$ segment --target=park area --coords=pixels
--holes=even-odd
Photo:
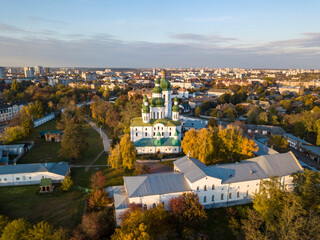
[[[31,186],[3,187],[0,188],[0,213],[14,219],[23,217],[33,223],[35,223],[44,220],[57,227],[61,226],[69,228],[75,227],[81,220],[84,204],[85,194],[77,191],[61,192],[63,191],[56,190],[51,194],[39,194],[39,185],[35,185]]]
[[[45,131],[56,130],[55,126],[56,122],[55,120],[52,120],[34,129],[33,133],[25,140],[30,141],[35,141],[35,146],[18,161],[19,164],[28,163],[37,163],[54,162],[67,161],[69,160],[59,156],[60,143],[54,142],[46,142],[45,139],[40,137],[40,132]],[[71,164],[78,164],[82,165],[89,164],[103,151],[103,146],[99,135],[90,125],[86,123],[83,130],[87,135],[88,148],[84,155]],[[94,164],[106,164],[106,154],[102,154],[99,158]]]

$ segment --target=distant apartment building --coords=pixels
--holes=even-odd
[[[45,73],[50,73],[50,68],[49,67],[45,67],[44,70]]]
[[[36,66],[34,67],[35,73],[36,74],[43,74],[44,72],[44,70],[42,66]]]
[[[3,78],[7,77],[6,76],[6,72],[4,67],[0,67],[0,79]]]
[[[86,81],[93,81],[97,80],[96,74],[95,73],[87,72],[83,72],[81,75],[82,78]]]
[[[300,86],[295,87],[291,86],[281,86],[283,87],[279,87],[279,90],[280,94],[287,93],[285,92],[290,93],[303,94],[304,88]]]
[[[34,76],[34,68],[32,67],[24,67],[24,74],[26,78],[33,78]]]
[[[209,91],[208,89],[207,95],[210,96],[214,96],[219,97],[224,94],[229,93],[227,94],[232,94],[233,92],[231,90],[227,89],[210,89]]]

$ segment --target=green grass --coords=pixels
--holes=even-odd
[[[67,161],[69,160],[59,156],[60,143],[50,142],[46,142],[44,138],[40,138],[40,132],[46,130],[56,130],[55,125],[55,119],[44,124],[39,127],[34,129],[34,131],[26,140],[35,142],[35,146],[18,161],[19,164],[24,163],[54,162]],[[98,133],[88,124],[84,124],[84,130],[87,134],[88,148],[83,157],[76,160],[75,164],[88,164],[92,162],[98,155],[102,150],[103,152],[103,147],[102,142]]]
[[[123,185],[123,176],[128,176],[132,175],[132,172],[125,172],[122,170],[117,170],[110,167],[90,167],[88,171],[87,170],[86,172],[84,167],[79,167],[75,168],[71,168],[71,176],[73,180],[75,185],[87,188],[91,187],[90,186],[90,179],[93,174],[98,171],[102,171],[104,174],[106,178],[106,187],[111,186],[119,185]]]
[[[0,189],[0,213],[14,219],[23,217],[33,223],[45,220],[56,227],[61,226],[69,228],[73,228],[80,222],[82,214],[85,195],[82,193],[74,191],[67,192],[63,192],[56,190],[52,193],[44,194],[40,194],[38,184],[33,186],[2,187]]]

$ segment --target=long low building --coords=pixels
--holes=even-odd
[[[119,225],[121,221],[120,217],[122,212],[126,211],[131,203],[141,204],[144,209],[152,208],[158,204],[164,204],[165,209],[169,209],[169,200],[182,194],[188,192],[195,192],[199,197],[200,203],[206,208],[211,208],[235,205],[251,202],[253,194],[259,192],[260,180],[267,180],[273,176],[280,177],[280,181],[283,188],[288,190],[292,190],[292,173],[301,172],[304,170],[292,152],[287,153],[266,155],[246,160],[236,163],[207,166],[197,159],[186,156],[175,161],[174,164],[174,172],[152,174],[137,176],[124,177],[124,186],[114,188],[118,191],[112,193],[114,197],[116,217],[117,224]]]
[[[51,178],[53,182],[60,182],[64,180],[64,178],[70,174],[70,169],[67,162],[60,162],[58,163],[46,163],[26,164],[8,165],[0,166],[0,186],[28,185],[36,184],[40,184],[42,178]]]

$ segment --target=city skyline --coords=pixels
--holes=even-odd
[[[315,23],[320,21],[317,11],[320,4],[315,1],[281,1],[230,1],[226,2],[212,1],[193,2],[189,1],[164,1],[160,3],[145,1],[132,1],[113,2],[78,0],[65,2],[59,1],[44,3],[39,1],[2,1],[3,11],[0,17],[0,66],[31,66],[36,65],[56,67],[62,66],[71,67],[133,67],[137,68],[170,67],[230,67],[253,68],[319,68],[320,52],[320,27]]]

